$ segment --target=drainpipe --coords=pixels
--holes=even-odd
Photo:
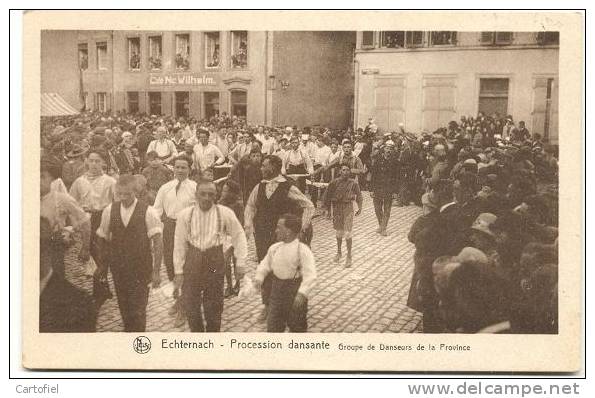
[[[268,89],[269,77],[268,79],[269,73],[269,58],[268,54],[269,48],[269,31],[265,31],[265,44],[264,48],[265,50],[265,54],[264,81],[264,125],[267,126],[268,124]]]
[[[359,62],[356,58],[357,54],[354,56],[355,72],[354,70],[355,75],[354,88],[354,108],[353,127],[354,132],[356,130],[359,124],[359,86],[360,66]]]
[[[111,86],[112,84],[111,91],[111,112],[112,114],[116,111],[114,110],[116,101],[115,94],[114,70],[115,69],[114,54],[114,31],[112,30],[110,31],[111,41]]]

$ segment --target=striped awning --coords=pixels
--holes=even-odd
[[[76,109],[69,105],[59,94],[55,93],[41,93],[41,116],[61,116],[74,115],[79,113]]]

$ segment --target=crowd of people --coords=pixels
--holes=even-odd
[[[41,118],[42,312],[39,317],[41,331],[72,331],[81,329],[72,325],[75,314],[57,323],[53,307],[69,305],[96,313],[100,304],[80,299],[80,293],[65,280],[64,253],[75,232],[81,235],[80,261],[95,263],[94,286],[107,288],[107,271],[111,272],[125,331],[144,331],[149,289],[160,287],[162,262],[174,290],[175,303],[169,311],[178,327],[188,322],[192,331],[220,331],[224,299],[239,294],[244,279],[261,292],[263,307],[260,320],[267,322],[267,331],[307,331],[307,300],[316,279],[316,263],[309,246],[314,235],[311,220],[317,214],[331,218],[337,241],[336,263],[342,262],[342,242],[346,242],[345,268],[352,267],[353,217],[361,215],[364,191],[372,196],[380,236],[387,236],[392,207],[415,204],[423,208],[423,214],[413,225],[408,239],[415,245],[414,268],[408,305],[424,314],[424,332],[458,331],[471,333],[492,328],[515,332],[551,333],[557,331],[557,155],[553,146],[545,145],[538,133],[531,135],[522,121],[516,125],[511,117],[487,116],[465,117],[431,133],[411,134],[400,124],[398,131],[382,132],[371,118],[365,128],[337,130],[318,126],[252,126],[245,119],[225,114],[204,120],[121,113],[103,114],[90,112],[66,117]],[[258,264],[253,280],[246,279],[247,238],[254,238]]]

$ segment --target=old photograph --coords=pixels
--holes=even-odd
[[[77,31],[47,30],[41,31],[41,283],[40,332],[126,331],[290,332],[557,333],[558,203],[558,32],[356,31]]]
[[[421,15],[405,20],[402,13],[357,14],[337,27],[326,26],[332,18],[300,26],[281,23],[300,13],[279,13],[279,25],[256,23],[265,13],[242,14],[256,26],[206,11],[203,25],[170,12],[145,12],[137,27],[130,26],[123,13],[114,11],[112,23],[69,24],[49,14],[34,14],[38,72],[34,95],[24,90],[36,123],[23,134],[33,137],[26,151],[36,151],[30,171],[39,176],[40,200],[30,214],[32,256],[24,277],[39,307],[25,304],[26,321],[37,339],[89,336],[94,341],[125,341],[133,355],[202,342],[205,350],[256,344],[268,351],[278,343],[306,344],[314,339],[337,351],[351,351],[373,336],[382,351],[472,351],[476,361],[481,350],[497,350],[475,336],[504,335],[507,343],[520,334],[561,355],[562,340],[576,336],[580,293],[567,288],[581,278],[580,247],[560,214],[580,198],[558,188],[579,178],[578,159],[559,155],[580,142],[581,132],[563,128],[565,96],[576,73],[564,61],[566,23],[497,24],[481,13],[485,29],[448,24],[449,17]],[[361,368],[372,369],[382,361],[379,356]],[[443,355],[435,367],[444,368],[449,359]],[[574,359],[577,340],[568,355]],[[552,361],[539,369],[556,368]],[[489,365],[490,369],[517,369]]]

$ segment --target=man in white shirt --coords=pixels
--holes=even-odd
[[[195,159],[198,163],[193,166],[199,173],[203,173],[206,169],[212,169],[216,165],[222,164],[224,162],[225,158],[219,148],[209,142],[209,138],[210,134],[208,130],[204,129],[199,129],[198,135],[199,143],[194,146]]]
[[[153,280],[153,286],[157,287],[160,282],[159,272],[162,260],[162,224],[155,212],[145,203],[138,201],[136,194],[137,181],[133,175],[122,175],[116,185],[116,191],[120,201],[116,201],[106,207],[103,211],[100,225],[96,232],[99,239],[99,252],[107,261],[98,263],[97,275],[104,280],[107,276],[108,266],[111,271],[113,279],[120,311],[124,325],[124,332],[144,332],[146,327],[146,309],[148,301],[149,283]]]
[[[197,183],[196,196],[197,204],[181,211],[177,217],[174,246],[175,287],[182,287],[182,297],[191,332],[220,332],[221,317],[223,309],[225,264],[223,246],[226,236],[230,236],[236,258],[237,276],[240,281],[245,273],[245,264],[247,253],[247,243],[243,228],[232,210],[214,203],[217,191],[213,182],[202,180]],[[203,307],[206,326],[203,321]]]
[[[173,141],[167,138],[166,137],[166,129],[162,126],[158,126],[155,135],[157,139],[152,141],[147,148],[146,154],[152,151],[156,151],[160,159],[164,164],[167,164],[177,156],[178,152],[175,145]]]
[[[182,209],[192,206],[196,203],[196,183],[188,178],[192,164],[192,160],[183,154],[175,159],[174,164],[174,179],[163,185],[157,193],[153,207],[157,214],[163,221],[163,235],[164,261],[169,281],[173,281],[175,275],[173,262],[174,240],[177,215]],[[181,304],[177,299],[170,312],[171,316],[177,313],[179,315],[176,321],[176,328],[184,324],[186,320],[182,317]],[[177,289],[174,293],[174,298],[179,298]]]
[[[264,133],[260,140],[262,143],[262,151],[263,155],[268,155],[273,153],[273,151],[275,143],[275,138],[270,135],[270,131],[268,128],[264,130]]]
[[[114,200],[114,193],[116,180],[103,172],[103,166],[106,161],[106,154],[97,150],[90,150],[87,154],[86,164],[88,170],[74,181],[70,189],[70,196],[76,200],[83,210],[90,214],[91,231],[90,242],[90,254],[94,261],[98,266],[102,259],[98,252],[98,246],[97,237],[95,233],[100,224],[103,210]]]
[[[304,148],[300,144],[298,137],[292,137],[290,141],[290,148],[286,153],[283,161],[281,173],[284,175],[293,174],[312,174],[314,171],[312,160]],[[301,192],[305,192],[305,178],[298,178],[297,185]]]
[[[302,229],[300,233],[300,238],[305,244],[310,244],[313,234],[311,224],[311,220],[314,213],[314,207],[311,201],[293,184],[280,175],[281,167],[281,160],[273,154],[265,157],[261,168],[263,181],[254,187],[245,205],[244,222],[247,236],[254,232],[255,245],[258,261],[262,261],[271,245],[276,241],[275,230],[278,220],[282,214],[293,211],[297,215],[301,214],[302,220]],[[262,295],[262,301],[265,306],[259,319],[264,320],[267,316],[268,301],[270,293],[270,277],[264,283]]]
[[[316,280],[316,271],[314,255],[307,245],[299,241],[298,236],[302,228],[301,221],[298,217],[292,214],[282,214],[277,223],[276,230],[277,237],[280,241],[270,247],[265,257],[258,266],[255,274],[254,283],[257,288],[261,288],[265,277],[270,276],[272,282],[267,320],[267,332],[284,332],[287,326],[290,332],[307,332],[307,310],[308,296]]]

